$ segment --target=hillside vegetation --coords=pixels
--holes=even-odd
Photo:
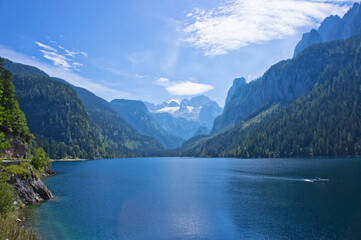
[[[264,110],[254,116],[246,117],[244,121],[235,127],[215,135],[199,137],[184,144],[180,155],[208,157],[245,157],[249,158],[268,157],[313,156],[334,156],[357,155],[361,154],[361,79],[360,74],[361,58],[361,35],[349,39],[315,45],[303,51],[293,60],[286,65],[293,64],[301,59],[305,62],[323,61],[327,64],[326,68],[321,64],[314,64],[319,67],[317,72],[314,68],[317,79],[311,91],[291,104],[285,101],[286,107],[275,111]],[[277,106],[270,104],[271,108]],[[291,77],[288,81],[294,81]]]

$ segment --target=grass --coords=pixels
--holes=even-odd
[[[22,179],[24,179],[30,176],[30,171],[29,173],[28,167],[31,165],[28,163],[22,163],[18,165],[10,165],[4,168],[4,172],[8,173],[9,174],[14,174],[22,177]]]
[[[28,230],[24,227],[19,225],[15,220],[9,217],[6,217],[8,218],[0,219],[0,238],[1,240],[5,239],[14,240],[36,240],[38,239],[36,233],[30,229],[31,230]]]

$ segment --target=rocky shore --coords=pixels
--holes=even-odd
[[[15,200],[16,198],[15,204],[19,205],[28,205],[33,204],[51,199],[53,196],[40,178],[40,177],[45,176],[49,176],[55,173],[50,168],[46,168],[41,172],[36,171],[32,166],[28,166],[27,169],[30,174],[25,176],[16,174],[11,174],[7,182],[12,186],[15,194]]]

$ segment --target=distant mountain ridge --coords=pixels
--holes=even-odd
[[[154,118],[160,125],[164,129],[171,134],[179,136],[184,139],[188,139],[193,136],[199,130],[200,126],[203,134],[206,128],[211,130],[214,119],[222,112],[222,108],[217,103],[206,96],[201,95],[189,99],[185,99],[180,102],[174,100],[157,105],[151,103],[145,102],[145,104]]]
[[[321,24],[318,30],[313,29],[308,33],[303,34],[302,40],[298,43],[294,51],[294,58],[303,50],[311,45],[329,41],[345,39],[357,34],[360,32],[361,24],[361,8],[359,3],[355,3],[345,15],[341,18],[337,15],[332,15],[326,18]]]
[[[121,99],[116,99],[110,102],[110,104],[115,111],[119,114],[121,118],[125,119],[135,129],[140,133],[145,135],[150,136],[158,140],[161,144],[167,148],[175,148],[180,147],[184,140],[180,137],[170,134],[162,128],[149,112],[146,106],[142,101]]]

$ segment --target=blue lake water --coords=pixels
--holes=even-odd
[[[149,239],[153,240],[164,239],[326,239],[361,239],[361,158],[279,159],[212,159],[190,158],[141,158],[137,159],[120,159],[77,162],[54,162],[53,167],[57,174],[44,180],[56,198],[45,203],[28,208],[28,224],[38,232],[42,239],[74,239],[78,240],[105,239]],[[311,183],[304,180],[318,176],[331,179],[328,183]]]

